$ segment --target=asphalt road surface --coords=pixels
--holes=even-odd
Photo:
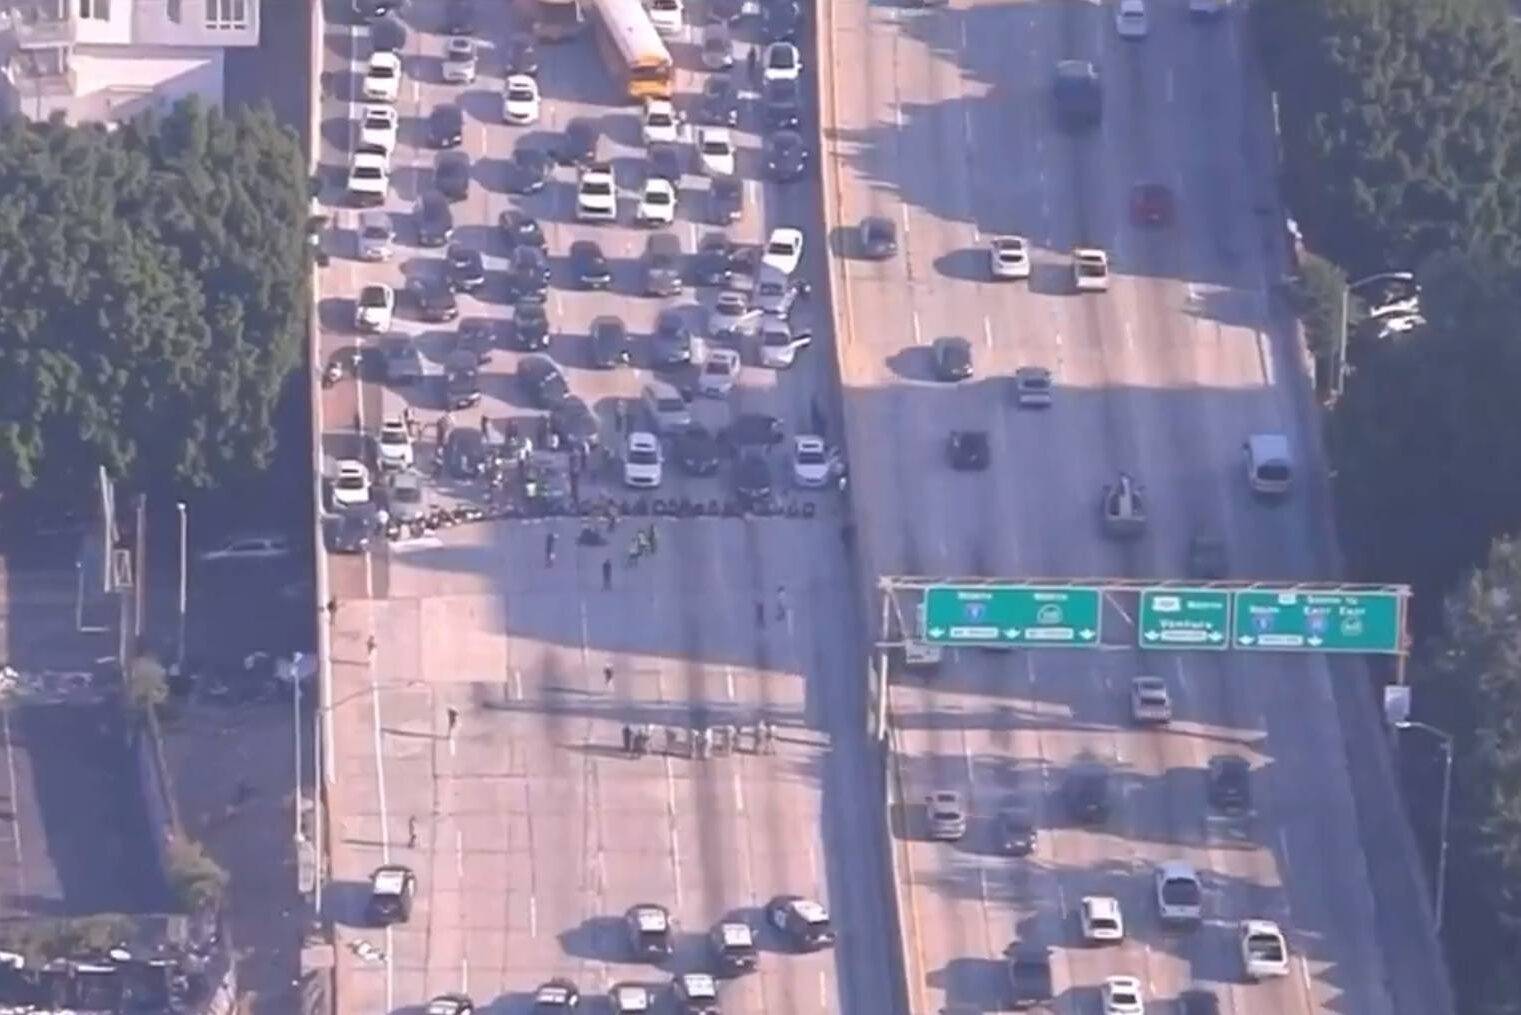
[[[1249,433],[1285,432],[1303,463],[1313,459],[1290,338],[1274,329],[1266,287],[1282,264],[1270,231],[1275,196],[1269,116],[1246,84],[1239,17],[1191,24],[1181,2],[1152,2],[1150,37],[1130,43],[1117,37],[1109,4],[982,1],[929,9],[841,0],[822,26],[827,199],[838,253],[834,287],[853,474],[867,574],[1181,577],[1192,532],[1205,525],[1227,538],[1233,578],[1327,579],[1310,477],[1280,506],[1257,503],[1247,492],[1239,448]],[[1139,976],[1149,1008],[1204,989],[1228,1012],[1392,1012],[1405,975],[1432,973],[1419,991],[1432,1011],[1450,1006],[1424,919],[1395,931],[1423,961],[1394,969],[1382,948],[1327,662],[1315,656],[1147,653],[1121,646],[1112,651],[957,652],[932,676],[896,675],[891,707],[895,838],[911,1010],[920,1013],[1002,1008],[1010,987],[1000,955],[1013,940],[1052,945],[1059,1011],[1096,1011],[1105,976]],[[1064,58],[1094,59],[1104,75],[1105,113],[1097,131],[1071,137],[1055,125],[1050,91],[1055,62]],[[1205,922],[1194,931],[1167,934],[1159,925],[1150,881],[1155,863],[1190,860],[1203,877]],[[1273,918],[1289,935],[1291,975],[1257,985],[1244,982],[1235,933],[1240,919]],[[1149,527],[1136,543],[1116,544],[1099,531],[1099,489],[1123,469],[1137,477],[1149,501]],[[1226,824],[1206,812],[1204,765],[1223,752],[1251,761],[1255,814]],[[1081,759],[1109,769],[1112,814],[1100,829],[1075,826],[1060,805],[1063,782]],[[994,855],[990,816],[1008,799],[1022,799],[1039,813],[1038,846],[1025,861]],[[1168,680],[1177,717],[1169,728],[1145,732],[1129,725],[1129,679],[1148,671]],[[1128,922],[1123,945],[1080,948],[1076,910],[1083,895],[1116,896]],[[962,842],[928,842],[922,802],[933,789],[960,790],[973,817]],[[1026,235],[1036,253],[1030,283],[988,281],[986,240],[1002,232]],[[845,231],[873,213],[897,222],[902,252],[881,263],[859,260]],[[954,387],[931,380],[929,344],[946,335],[970,340],[976,375]],[[1174,223],[1150,229],[1131,222],[1130,189],[1139,181],[1165,183],[1178,200]],[[1068,251],[1079,244],[1106,248],[1115,278],[1107,294],[1075,294]],[[1022,364],[1048,366],[1056,376],[1056,404],[1045,412],[1016,409],[1010,374]],[[950,472],[944,457],[949,429],[987,430],[993,463],[988,472]]]
[[[323,722],[333,734],[331,915],[339,924],[338,1005],[345,1011],[405,1011],[446,990],[465,990],[494,1010],[521,1010],[540,981],[567,974],[590,996],[624,980],[658,984],[704,964],[701,936],[719,917],[739,911],[759,926],[758,906],[780,891],[821,897],[843,929],[838,949],[806,957],[786,954],[764,933],[760,973],[724,988],[725,1011],[899,1010],[890,970],[898,955],[883,836],[883,782],[864,736],[861,625],[842,539],[837,494],[808,495],[814,518],[659,520],[659,552],[631,567],[623,560],[634,522],[624,519],[608,547],[578,547],[572,520],[477,523],[361,556],[331,557],[333,691]],[[472,87],[440,83],[442,0],[411,4],[399,109],[403,123],[389,203],[399,235],[396,257],[378,266],[354,260],[355,210],[343,204],[343,182],[367,30],[331,2],[321,66],[323,198],[335,211],[324,245],[334,259],[319,274],[323,356],[360,342],[349,327],[359,287],[439,270],[439,254],[414,247],[410,209],[432,171],[423,120],[436,103],[458,98],[475,175],[467,201],[454,205],[458,239],[487,253],[488,283],[480,299],[462,297],[463,315],[506,319],[497,214],[521,206],[544,224],[557,277],[548,302],[557,359],[612,441],[613,400],[632,400],[648,377],[642,349],[661,302],[635,295],[639,230],[573,224],[574,175],[561,168],[545,192],[524,199],[505,194],[502,161],[519,137],[547,141],[573,115],[595,116],[624,191],[623,222],[631,217],[630,187],[641,177],[637,110],[620,103],[589,39],[541,48],[544,113],[536,128],[502,125],[500,49],[515,26],[507,4],[480,2],[483,74]],[[347,379],[323,394],[325,469],[339,456],[365,455],[379,421],[412,406],[427,431],[441,410],[439,366],[453,330],[421,325],[403,309],[395,330],[418,336],[431,376],[408,393]],[[746,366],[730,406],[704,405],[710,420],[736,407],[776,414],[794,434],[828,376],[827,315],[820,314],[818,348],[787,373]],[[748,209],[730,235],[755,242],[772,226],[820,218],[818,189],[803,182],[780,194],[756,180],[756,139],[745,127],[740,158]],[[420,883],[417,908],[408,924],[383,931],[359,925],[371,869],[386,860],[411,865]],[[681,929],[676,958],[663,970],[629,960],[620,921],[626,907],[642,901],[669,906]],[[776,723],[776,753],[756,753],[750,736],[729,756],[691,759],[681,744],[690,726],[748,725],[763,717]],[[638,344],[634,369],[585,370],[584,334],[591,317],[621,314]],[[618,276],[612,293],[569,292],[563,281],[566,248],[581,236],[600,240]],[[483,372],[484,411],[494,417],[527,412],[510,376],[518,354],[499,349]],[[704,182],[689,172],[676,231],[691,252]],[[721,498],[727,479],[687,481],[668,462],[665,492]],[[691,27],[674,44],[684,102],[698,89]],[[621,749],[623,724],[653,724],[654,753],[631,759]],[[434,497],[477,500],[480,491],[440,482]],[[805,257],[808,273],[822,276],[822,244]],[[555,561],[545,564],[545,536],[557,532]],[[776,588],[786,588],[786,617],[776,616]],[[614,561],[612,589],[604,589],[602,563]],[[616,481],[594,480],[592,493],[616,491]],[[664,728],[680,730],[668,754]]]

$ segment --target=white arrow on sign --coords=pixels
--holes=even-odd
[[[1213,642],[1218,642],[1222,641],[1224,636],[1219,631],[1211,631],[1208,636],[1209,640]]]
[[[937,638],[942,636],[944,632],[943,628],[936,627],[934,628],[930,628],[927,632],[929,636]]]
[[[1017,628],[1007,628],[1002,631],[1005,637],[1013,639],[1018,637],[1021,633],[1021,629]]]
[[[1238,637],[1239,643],[1243,645],[1252,645],[1255,641],[1255,637],[1248,635]]]
[[[1312,646],[1320,646],[1323,642],[1321,638],[1312,636],[1307,639],[1307,643]]]
[[[1152,630],[1143,631],[1143,636],[1146,640],[1153,641],[1157,640],[1159,636],[1158,632]]]
[[[1085,640],[1090,640],[1094,637],[1095,632],[1089,629],[1081,629],[1078,633],[1081,638]]]

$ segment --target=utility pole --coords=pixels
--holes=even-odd
[[[186,625],[188,578],[188,523],[187,506],[184,501],[178,501],[176,506],[178,518],[179,551],[178,613],[177,671],[183,676],[186,656]]]
[[[1444,755],[1444,776],[1440,807],[1439,830],[1440,837],[1434,891],[1434,926],[1439,937],[1442,929],[1445,904],[1445,881],[1448,847],[1448,832],[1453,761],[1453,738],[1445,732],[1427,723],[1415,720],[1405,720],[1395,724],[1398,730],[1421,730],[1437,738]]]

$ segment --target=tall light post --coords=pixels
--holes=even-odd
[[[1437,864],[1434,907],[1435,911],[1434,922],[1437,935],[1441,933],[1444,911],[1445,879],[1448,845],[1448,829],[1453,758],[1453,738],[1445,732],[1429,724],[1415,720],[1404,720],[1394,724],[1397,730],[1421,730],[1437,738],[1444,754],[1444,770],[1443,787],[1440,806],[1440,840]]]
[[[188,580],[188,524],[187,505],[183,500],[176,503],[178,519],[179,569],[177,625],[178,629],[177,662],[177,672],[183,674],[186,655],[186,623]]]

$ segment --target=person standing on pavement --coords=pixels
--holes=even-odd
[[[408,848],[416,848],[418,840],[417,827],[417,818],[414,816],[408,818]]]
[[[614,679],[614,668],[610,662],[603,667],[604,687],[611,685]]]
[[[778,585],[776,592],[776,620],[783,621],[787,619],[788,610],[788,606],[786,594],[786,589],[784,585]]]
[[[646,531],[645,542],[649,552],[652,556],[657,552],[658,548],[657,531],[656,526],[652,521],[649,525]]]
[[[610,558],[606,558],[602,565],[602,582],[604,591],[610,591],[612,587],[613,566]]]
[[[551,530],[545,535],[544,558],[545,568],[552,567],[555,561],[557,537],[555,531]]]

